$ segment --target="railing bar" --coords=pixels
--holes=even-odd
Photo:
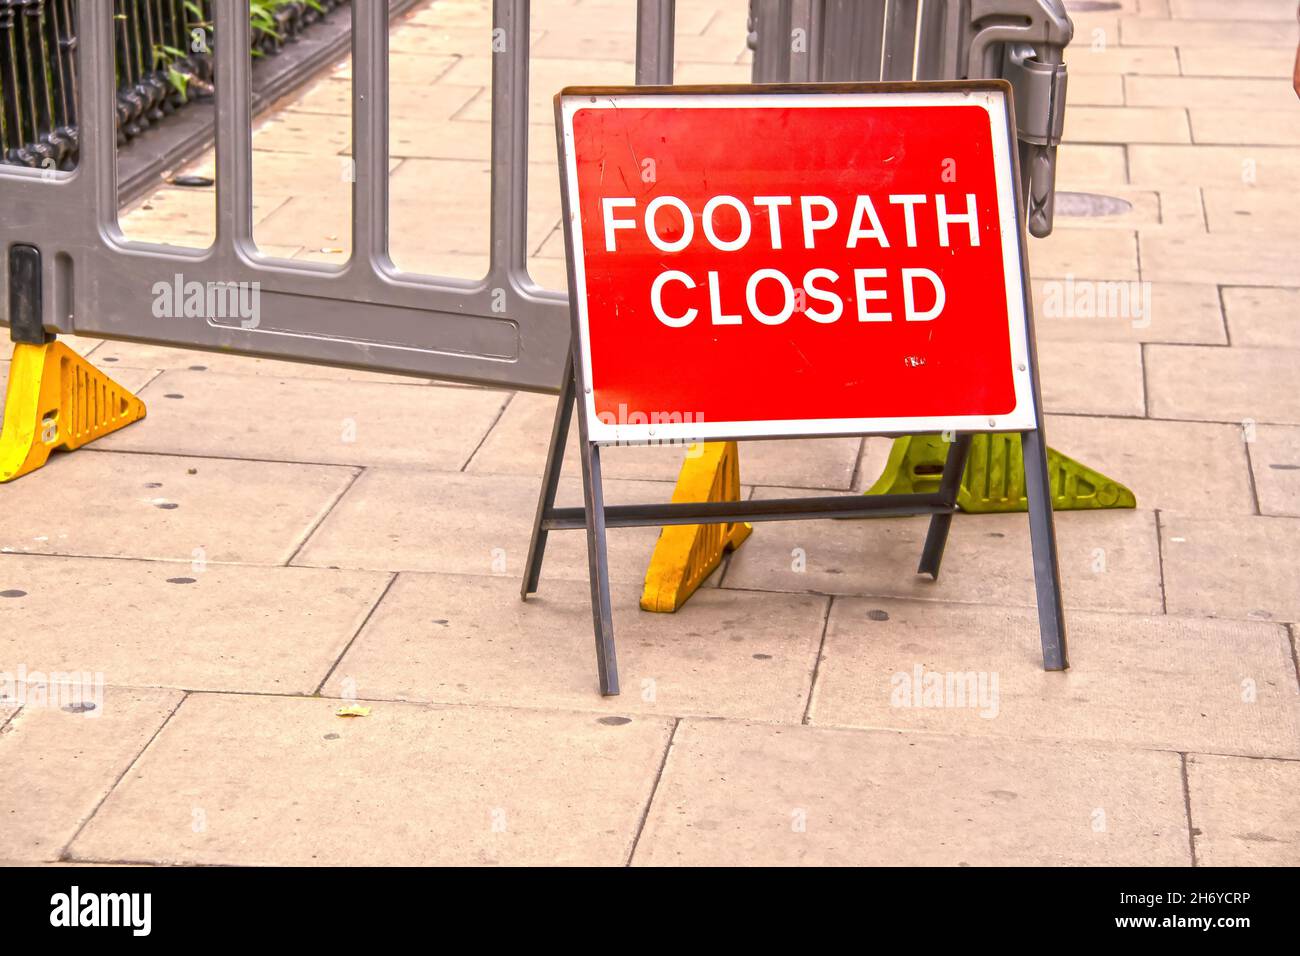
[[[76,46],[81,95],[79,136],[80,150],[80,179],[92,193],[97,221],[102,227],[116,223],[117,193],[115,119],[116,115],[114,61],[113,53],[115,33],[112,6],[99,0],[82,0],[78,10],[78,38]]]
[[[59,12],[61,8],[61,0],[50,0],[49,9],[44,21],[45,30],[42,43],[47,52],[50,74],[53,80],[51,93],[53,116],[52,128],[59,130],[65,130],[68,124],[67,98],[69,94],[68,78],[64,66],[59,39]]]
[[[159,66],[156,58],[159,41],[155,28],[155,12],[156,0],[141,0],[144,7],[142,22],[145,47],[144,51],[146,84],[149,90],[148,112],[151,120],[161,118],[162,91],[158,88]]]
[[[912,66],[909,77],[913,81],[917,81],[920,64],[921,43],[925,13],[925,6],[926,0],[918,0],[918,7],[914,23],[912,53]]]
[[[529,112],[529,69],[530,21],[528,0],[494,0],[492,41],[491,200],[490,281],[499,287],[508,286],[510,277],[525,272],[527,259],[527,155]]]
[[[7,96],[0,97],[0,106],[3,110],[3,126],[6,131],[6,138],[12,138],[10,145],[6,149],[6,158],[17,160],[17,155],[11,156],[10,151],[16,154],[22,145],[21,119],[18,110],[21,87],[17,73],[17,65],[13,50],[14,19],[18,16],[16,9],[0,9],[0,76],[9,76],[7,85],[12,92]]]
[[[378,0],[361,0],[352,4],[353,42],[352,87],[353,227],[352,246],[354,259],[362,257],[372,261],[388,261],[389,196],[388,184],[389,132],[388,12],[386,3]]]
[[[38,162],[42,162],[48,149],[43,140],[51,125],[47,120],[48,114],[46,99],[47,87],[40,27],[43,11],[40,5],[25,8],[21,17],[22,52],[28,80],[28,103],[31,126],[28,142],[35,150]]]
[[[886,12],[881,79],[887,81],[908,80],[913,75],[918,5],[917,0],[889,0]]]
[[[66,97],[67,115],[66,120],[70,135],[76,137],[74,130],[78,121],[78,90],[76,60],[77,36],[78,30],[72,0],[59,0],[60,5],[59,54],[66,77]],[[73,145],[74,151],[77,144],[74,137]]]
[[[639,85],[655,84],[664,85],[673,83],[675,32],[675,0],[637,0],[637,35],[635,81]]]
[[[20,132],[25,145],[29,147],[38,145],[40,131],[36,104],[35,81],[28,34],[28,24],[30,15],[25,8],[19,8],[15,21],[16,29],[14,33],[15,61],[20,74],[27,81],[21,85],[20,110],[21,117]]]
[[[10,98],[6,93],[7,84],[6,79],[4,47],[6,43],[7,31],[3,24],[4,13],[0,11],[0,162],[6,161],[10,150],[9,141],[9,121],[5,115],[7,111],[5,107]]]
[[[883,80],[886,75],[887,63],[889,56],[890,28],[889,30],[891,0],[881,0],[880,33],[880,50],[878,79]]]
[[[252,241],[251,75],[250,0],[229,0],[214,5],[214,37],[216,104],[216,168],[217,244],[230,249]]]

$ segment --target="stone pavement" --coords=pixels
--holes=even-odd
[[[0,701],[0,860],[214,864],[635,863],[1300,864],[1300,703],[1296,665],[1300,551],[1300,267],[1300,106],[1288,83],[1297,34],[1294,0],[1123,0],[1078,7],[1059,180],[1062,196],[1055,235],[1031,247],[1050,444],[1131,485],[1138,510],[1058,515],[1073,669],[1041,672],[1025,516],[959,516],[939,583],[914,576],[924,519],[765,524],[678,615],[649,615],[636,608],[654,529],[610,534],[623,696],[597,695],[582,536],[557,533],[537,600],[520,603],[518,585],[554,398],[116,342],[71,341],[149,403],[148,419],[0,490],[1,670],[101,672],[107,686],[92,716],[35,699]],[[487,266],[487,2],[436,0],[393,31],[393,255],[404,269],[476,277]],[[347,254],[347,63],[257,123],[256,237],[269,255],[340,262]],[[633,0],[548,0],[534,4],[530,266],[545,286],[564,282],[548,98],[561,84],[632,81]],[[860,491],[879,474],[888,442],[837,439],[743,445],[744,492],[761,497],[808,489]],[[742,0],[679,3],[679,81],[746,81]],[[211,235],[212,191],[167,187],[123,216],[128,235],[201,246]],[[612,500],[667,500],[681,457],[674,449],[613,449],[607,457]],[[895,706],[916,679],[971,673],[974,707]],[[336,717],[342,698],[359,698],[370,716]],[[578,473],[571,454],[562,495],[577,501]]]

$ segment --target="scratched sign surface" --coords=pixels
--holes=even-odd
[[[588,390],[583,403],[593,441],[1032,428],[1033,411],[1013,164],[1003,91],[982,90],[796,94],[748,93],[561,94],[559,113],[564,144],[580,355]]]

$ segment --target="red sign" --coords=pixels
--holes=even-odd
[[[973,90],[910,88],[905,92],[574,92],[560,97],[570,235],[586,413],[591,441],[616,441],[1033,428],[1034,419],[1009,117],[1003,85],[984,84]]]

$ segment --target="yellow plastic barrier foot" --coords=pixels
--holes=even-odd
[[[655,612],[676,612],[719,565],[724,554],[738,547],[752,533],[752,525],[745,522],[724,524],[669,526],[662,529],[646,573],[640,605],[643,610]],[[702,446],[693,445],[682,467],[672,498],[673,503],[711,501],[740,500],[739,464],[737,442],[706,442]]]
[[[987,513],[1027,511],[1021,438],[1017,432],[973,435],[970,451],[957,498],[958,507],[964,512]],[[1054,510],[1122,509],[1136,507],[1135,495],[1127,487],[1049,447],[1048,466]],[[949,445],[938,435],[902,436],[895,440],[884,473],[865,494],[930,493],[937,492]]]
[[[3,425],[0,435],[0,482],[8,482],[43,466],[54,448],[73,450],[146,416],[145,403],[60,342],[54,341],[42,344],[15,343],[10,366]]]

